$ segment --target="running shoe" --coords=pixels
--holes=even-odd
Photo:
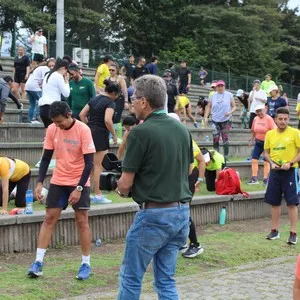
[[[290,232],[290,235],[288,240],[287,243],[290,244],[296,245],[297,243],[297,234],[295,233]]]
[[[182,254],[184,256],[182,257],[189,258],[193,258],[201,254],[204,250],[201,246],[200,244],[198,247],[193,245],[190,245],[190,246],[186,252]]]
[[[281,238],[280,237],[280,235],[278,231],[276,230],[271,230],[271,232],[267,235],[266,239],[272,240],[277,239]]]
[[[87,264],[85,263],[81,265],[78,272],[76,276],[76,279],[80,280],[84,280],[88,279],[91,273],[91,267]]]
[[[43,269],[43,263],[39,261],[35,261],[30,267],[28,271],[28,275],[33,278],[35,278],[43,275],[42,267]]]
[[[187,244],[184,245],[179,248],[179,252],[183,254],[184,253],[189,249],[187,248],[189,248]]]
[[[266,179],[263,179],[263,186],[266,187],[268,182],[268,179],[264,178]]]
[[[259,184],[259,180],[258,182],[257,178],[253,177],[246,183],[249,185],[254,185]]]
[[[96,196],[91,196],[91,199],[94,204],[108,204],[112,203],[112,201],[106,198],[102,195],[94,195]]]

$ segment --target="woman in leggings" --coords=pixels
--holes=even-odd
[[[20,160],[2,156],[0,158],[0,177],[1,181],[0,190],[0,205],[2,208],[0,211],[0,215],[6,215],[8,206],[9,196],[15,187],[17,187],[17,190],[15,202],[16,207],[26,207],[26,202],[25,197],[28,187],[31,175],[30,168],[28,164]]]

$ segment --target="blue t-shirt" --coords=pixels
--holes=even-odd
[[[274,100],[270,97],[269,97],[266,104],[268,108],[267,113],[267,114],[273,118],[275,117],[276,111],[278,108],[287,106],[286,100],[284,98],[280,97],[279,97],[275,100]]]
[[[150,74],[154,75],[158,75],[158,69],[157,64],[150,63],[146,65],[146,67],[148,70]]]
[[[233,97],[232,93],[231,93],[227,91],[223,91],[225,92],[221,94],[216,92],[215,93],[211,95],[210,99],[211,103],[211,109],[212,121],[217,122],[224,122],[228,120],[229,120],[230,116],[226,116],[225,114],[231,111],[231,100]]]

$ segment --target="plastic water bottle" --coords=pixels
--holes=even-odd
[[[223,207],[220,212],[219,220],[219,224],[222,225],[224,225],[226,221],[226,209],[227,208]]]
[[[203,117],[201,123],[201,128],[205,128],[205,123]]]
[[[27,190],[26,195],[26,214],[33,214],[33,194],[32,190]]]
[[[205,142],[209,142],[209,136],[207,134],[205,137]]]
[[[95,244],[97,247],[101,246],[102,242],[100,238],[98,238],[97,240],[96,238]]]

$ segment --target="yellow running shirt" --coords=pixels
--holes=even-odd
[[[189,97],[179,95],[178,98],[178,109],[182,109],[186,107],[190,102],[188,98]]]
[[[0,157],[0,179],[10,179],[8,180],[12,182],[16,182],[18,181],[22,178],[29,173],[30,169],[29,165],[26,163],[18,159],[12,160],[10,158],[4,157]]]
[[[225,164],[225,160],[223,155],[218,152],[214,150],[209,150],[210,152],[214,152],[213,155],[214,163],[211,159],[206,167],[206,170],[211,171],[215,171],[221,169],[222,169],[222,165]]]
[[[193,170],[196,166],[198,169],[198,160],[197,162],[196,158],[201,152],[199,146],[197,144],[194,140],[192,140],[193,146],[193,151],[194,161]]]
[[[298,148],[300,148],[300,130],[288,126],[284,132],[279,133],[277,129],[274,129],[267,132],[264,145],[264,149],[270,150],[270,159],[279,165],[290,162],[296,156],[298,152]],[[292,167],[297,167],[299,163],[295,163]]]
[[[98,84],[97,82],[97,87],[103,88],[105,87],[104,83],[103,83],[106,78],[110,76],[109,67],[104,63],[100,65],[97,70],[97,73],[99,73]]]

